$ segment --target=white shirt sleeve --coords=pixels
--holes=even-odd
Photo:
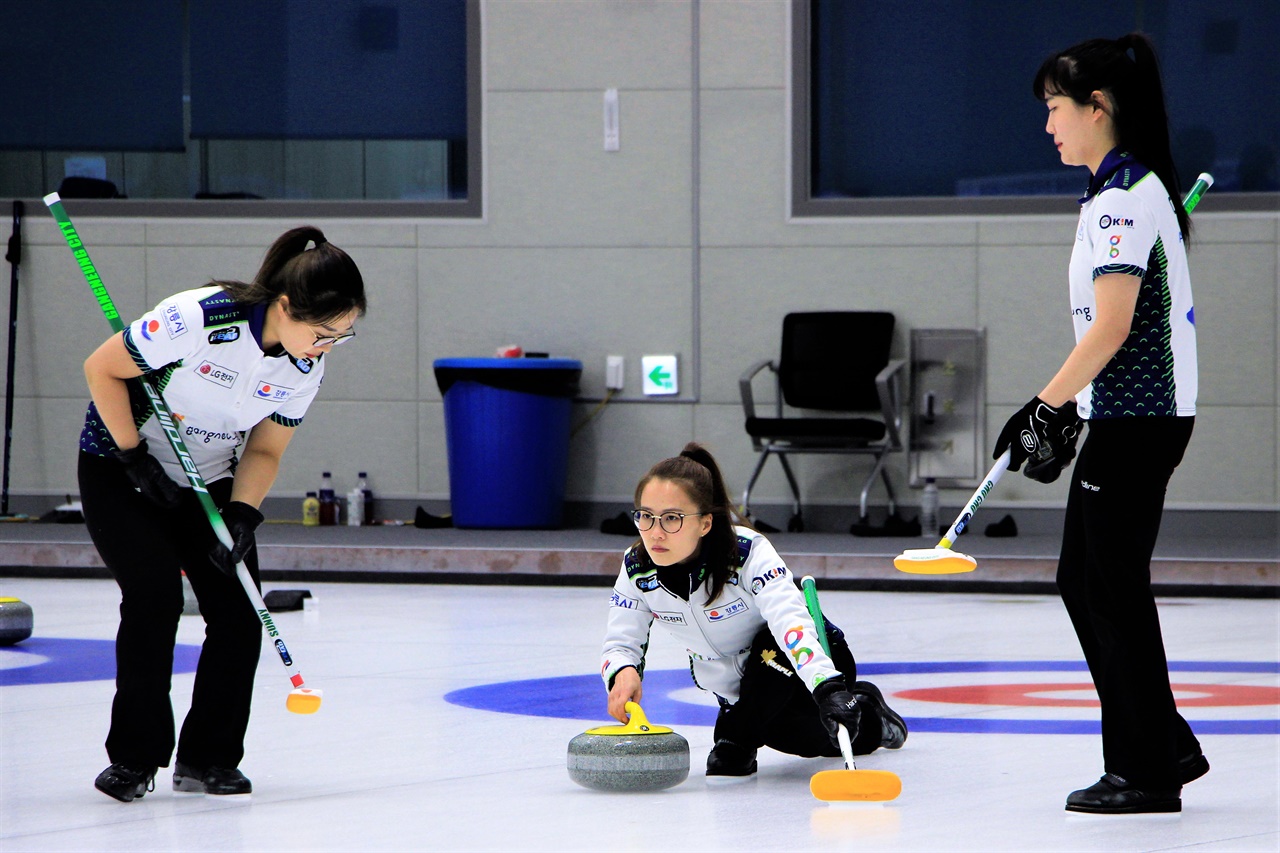
[[[198,301],[190,292],[183,292],[167,298],[128,326],[127,340],[132,344],[131,354],[141,370],[152,371],[183,360],[197,350],[202,342],[200,334],[203,329],[203,313]]]
[[[619,574],[612,592],[601,661],[601,674],[607,691],[611,688],[613,679],[619,670],[631,665],[641,671],[653,619],[653,614],[648,605],[630,582],[624,565]]]
[[[1106,274],[1117,273],[1144,277],[1157,236],[1157,221],[1143,200],[1135,193],[1119,188],[1110,188],[1099,194],[1092,209],[1092,221],[1087,225],[1093,232],[1093,278]]]
[[[797,587],[783,561],[769,541],[762,536],[753,540],[749,564],[751,571],[750,581],[755,603],[774,637],[789,656],[802,680],[811,691],[828,678],[842,676],[831,659],[823,650],[813,618],[809,614],[803,595]]]

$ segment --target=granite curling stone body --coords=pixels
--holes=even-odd
[[[573,781],[585,787],[608,791],[655,791],[675,786],[686,780],[689,773],[689,745],[684,738],[667,727],[650,724],[638,703],[630,702],[625,705],[630,721],[625,725],[604,726],[590,729],[572,739],[568,747],[568,772]]]
[[[31,637],[33,630],[33,611],[30,605],[16,598],[0,598],[0,646],[12,645]]]

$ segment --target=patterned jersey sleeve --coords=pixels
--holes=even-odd
[[[787,567],[770,542],[763,537],[754,537],[747,566],[755,602],[775,638],[787,652],[801,679],[811,691],[824,680],[842,675],[822,648],[814,622],[808,611],[804,598]]]
[[[1146,274],[1152,249],[1158,236],[1156,219],[1146,204],[1136,193],[1120,188],[1110,188],[1100,193],[1093,207],[1093,220],[1087,225],[1093,232],[1093,278],[1108,274],[1132,275],[1141,278]]]
[[[125,345],[135,364],[144,372],[151,372],[172,364],[181,362],[200,347],[202,340],[200,336],[203,326],[203,314],[197,298],[189,290],[167,298],[129,325],[124,332]]]
[[[601,664],[601,674],[607,691],[611,689],[614,677],[625,666],[634,666],[642,675],[653,615],[648,605],[631,581],[625,563],[612,590]]]
[[[296,389],[287,389],[289,393],[287,399],[269,416],[272,421],[287,427],[295,427],[299,425],[318,392],[319,388],[323,381],[324,367],[324,359],[322,355],[319,359],[311,362],[307,374],[299,374],[301,381]],[[307,364],[307,362],[294,360],[295,366]]]

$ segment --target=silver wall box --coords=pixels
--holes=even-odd
[[[975,487],[989,467],[985,435],[985,330],[981,328],[912,329],[910,363],[911,405],[909,458],[910,486],[920,487],[931,478],[941,487]]]

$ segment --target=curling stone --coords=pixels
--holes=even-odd
[[[571,740],[568,747],[568,772],[573,781],[585,787],[607,791],[655,791],[675,786],[686,780],[689,773],[689,746],[687,740],[667,727],[650,724],[638,703],[628,702],[625,707],[630,719],[626,725],[605,726],[589,729]]]
[[[16,598],[0,598],[0,646],[13,645],[31,636],[33,631],[33,611],[31,606]]]

